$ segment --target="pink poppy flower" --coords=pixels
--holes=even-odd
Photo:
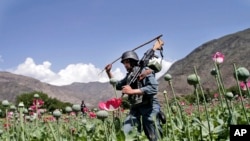
[[[12,111],[7,113],[7,117],[10,118],[14,116],[14,113]]]
[[[214,96],[215,99],[218,98],[219,94],[217,93],[215,93]]]
[[[89,109],[85,107],[84,109],[83,107],[83,112],[89,112]]]
[[[186,105],[184,101],[181,101],[180,104],[181,106],[185,106]]]
[[[117,110],[120,106],[122,102],[122,99],[120,98],[113,98],[105,102],[100,102],[99,105],[99,109],[108,111],[112,111]]]
[[[224,59],[224,55],[222,53],[218,52],[216,52],[213,56],[212,58],[214,62],[215,61],[218,65],[219,64],[223,63]]]
[[[93,112],[89,112],[89,117],[92,118],[96,118],[96,114]]]
[[[34,99],[33,101],[33,105],[36,106],[36,104],[39,108],[40,107],[44,105],[44,101],[40,99]]]
[[[250,87],[250,81],[249,81],[245,84],[244,82],[240,82],[240,88],[245,91],[246,91],[248,86],[249,89]],[[247,86],[247,87],[246,87],[246,86]]]

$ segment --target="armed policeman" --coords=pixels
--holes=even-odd
[[[127,51],[122,54],[121,58],[121,62],[124,66],[127,71],[126,76],[121,80],[116,83],[116,89],[121,90],[123,94],[128,94],[128,99],[131,105],[129,114],[126,118],[124,122],[123,129],[124,133],[127,134],[132,130],[135,125],[140,134],[143,130],[147,138],[151,141],[157,141],[160,137],[162,133],[162,129],[160,125],[160,120],[157,115],[160,113],[160,105],[156,95],[158,91],[158,83],[155,77],[155,70],[153,70],[148,67],[143,67],[140,76],[136,81],[132,83],[128,83],[133,76],[134,71],[140,67],[138,55],[133,51]],[[110,79],[113,78],[113,74],[111,72],[112,65],[108,64],[105,68],[107,74]],[[154,43],[154,48],[159,48],[163,46],[163,41],[159,39]]]

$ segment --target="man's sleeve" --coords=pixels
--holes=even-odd
[[[153,95],[157,94],[158,90],[158,83],[153,74],[152,73],[150,74],[146,77],[144,78],[143,83],[144,83],[143,87],[139,88],[143,91],[144,94],[149,95]]]

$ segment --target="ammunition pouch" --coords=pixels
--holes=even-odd
[[[146,106],[150,106],[152,105],[153,97],[150,97],[145,95],[141,96],[143,95],[132,95],[134,96],[129,96],[128,99],[130,103],[131,106],[134,107]]]

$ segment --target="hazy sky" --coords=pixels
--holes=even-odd
[[[124,51],[130,50],[163,33],[164,47],[164,59],[163,64],[164,68],[160,74],[164,73],[174,61],[181,59],[198,47],[204,43],[217,38],[246,29],[250,27],[250,0],[143,0],[78,0],[0,0],[0,71],[7,71],[18,74],[30,76],[45,82],[56,85],[65,85],[74,82],[86,82],[97,81],[104,82],[108,80],[105,73],[99,74],[100,71],[109,63],[121,56]],[[125,70],[118,60],[113,66],[112,70],[117,78],[122,78],[125,74]],[[146,50],[152,47],[151,43],[136,51],[141,58]]]

